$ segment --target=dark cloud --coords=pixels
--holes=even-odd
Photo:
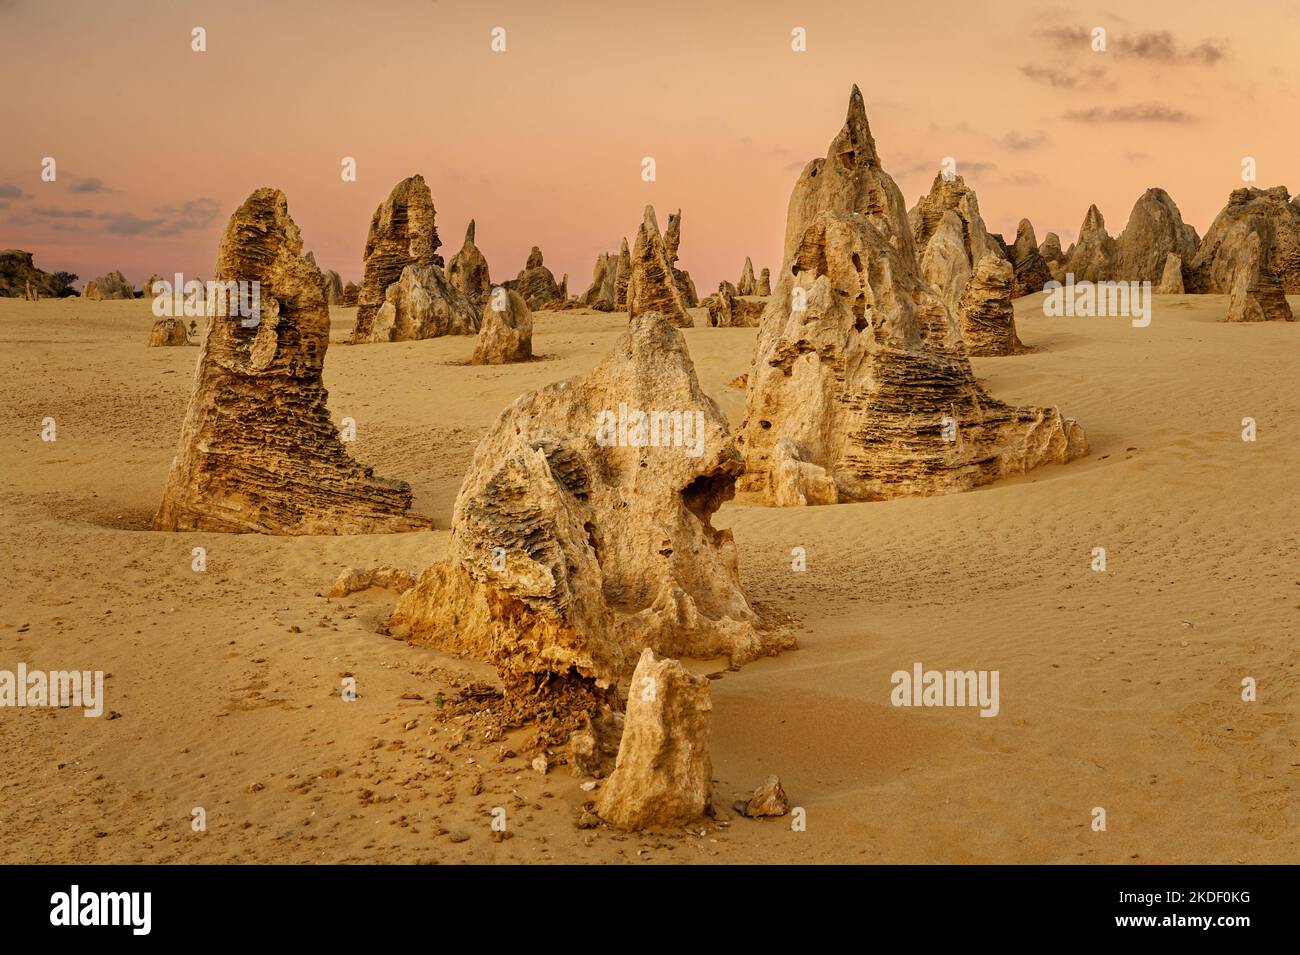
[[[1000,141],[1008,149],[1019,152],[1032,150],[1048,142],[1047,136],[1041,133],[1026,135],[1014,130],[1004,135]]]
[[[1107,53],[1118,54],[1120,58],[1131,58],[1171,65],[1198,65],[1213,66],[1227,56],[1227,43],[1214,40],[1204,40],[1191,46],[1180,43],[1171,31],[1158,31],[1118,32],[1107,30]],[[1091,52],[1092,29],[1078,25],[1058,25],[1039,31],[1037,35],[1045,39],[1062,51]]]
[[[130,212],[121,212],[117,213],[105,213],[100,216],[105,223],[105,231],[112,235],[127,236],[137,236],[157,231],[164,224],[164,220],[160,218],[150,219],[143,219]]]
[[[31,210],[34,215],[44,218],[57,219],[91,219],[95,217],[95,213],[88,209],[67,210],[50,207],[35,207]]]
[[[72,187],[71,191],[74,193],[97,193],[107,191],[104,183],[98,178],[91,177],[77,181]]]
[[[1091,66],[1083,69],[1070,71],[1050,68],[1035,64],[1018,66],[1018,71],[1035,82],[1043,83],[1057,89],[1073,89],[1080,86],[1090,87],[1100,84],[1104,73],[1100,66]]]
[[[1142,104],[1117,107],[1105,107],[1097,106],[1084,110],[1069,110],[1062,114],[1064,119],[1077,122],[1093,123],[1189,124],[1195,122],[1195,117],[1181,110],[1160,104]]]
[[[169,237],[192,231],[203,229],[214,221],[219,213],[219,204],[209,197],[187,201],[179,205],[158,208],[153,217],[143,218],[131,212],[105,213],[99,217],[106,223],[104,230],[113,235],[129,236],[150,235]]]
[[[19,187],[6,183],[0,183],[0,198],[7,199],[24,198],[25,194]]]

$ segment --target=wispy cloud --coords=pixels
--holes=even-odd
[[[91,177],[79,180],[73,184],[71,191],[74,193],[98,193],[106,191],[104,183],[98,178]]]
[[[1131,33],[1107,31],[1107,54],[1117,54],[1120,59],[1129,58],[1151,61],[1167,65],[1195,65],[1214,66],[1228,56],[1227,42],[1210,39],[1191,44],[1181,43],[1171,31],[1136,31]],[[1064,24],[1038,31],[1037,35],[1042,37],[1064,52],[1087,52],[1091,50],[1092,30],[1082,25]]]
[[[1095,124],[1102,123],[1188,124],[1195,122],[1195,117],[1184,111],[1160,104],[1155,103],[1113,107],[1096,106],[1082,110],[1069,110],[1062,114],[1063,118],[1070,121]]]

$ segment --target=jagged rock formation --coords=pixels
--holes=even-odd
[[[1287,188],[1281,186],[1268,189],[1249,187],[1235,190],[1230,194],[1227,205],[1217,216],[1190,262],[1184,260],[1188,292],[1230,294],[1235,284],[1235,269],[1249,257],[1243,253],[1250,232],[1260,232],[1264,259],[1261,264],[1266,286],[1271,282],[1266,276],[1271,273],[1286,294],[1300,294],[1300,210],[1295,202],[1290,202]]]
[[[182,346],[188,344],[185,323],[179,319],[170,317],[156,319],[152,327],[148,341],[148,347]]]
[[[82,297],[89,301],[135,299],[135,291],[132,285],[128,282],[120,271],[114,271],[98,278],[88,281],[83,290]]]
[[[672,263],[657,223],[653,206],[646,206],[642,224],[638,230],[632,255],[627,297],[629,316],[633,318],[652,312],[662,314],[671,324],[681,327],[691,327],[694,321],[687,311],[688,306],[673,277]]]
[[[1274,241],[1274,227],[1271,220],[1258,217],[1254,225],[1242,234],[1243,243],[1230,249],[1234,260],[1230,266],[1231,281],[1227,322],[1294,321],[1294,317],[1276,272],[1271,267],[1271,251]]]
[[[1183,275],[1183,265],[1181,257],[1177,254],[1171,252],[1166,255],[1166,259],[1159,282],[1154,291],[1158,294],[1183,294],[1185,290]]]
[[[528,361],[532,356],[532,340],[533,324],[531,314],[523,297],[516,291],[502,288],[499,294],[490,294],[482,312],[481,327],[471,363],[475,365],[492,365]]]
[[[517,290],[531,310],[537,310],[562,306],[566,303],[568,289],[563,289],[556,283],[553,273],[543,264],[543,256],[538,246],[533,246],[529,255],[525,267],[514,280],[510,280],[504,283],[505,288]]]
[[[674,283],[683,302],[688,308],[697,307],[700,303],[695,287],[688,272],[681,270],[676,267],[680,242],[681,210],[669,215],[669,227],[664,236],[665,255],[671,269]]]
[[[969,263],[976,263],[985,256],[990,254],[1009,260],[1009,256],[1000,238],[989,233],[982,219],[974,190],[966,186],[961,175],[946,180],[941,172],[934,179],[929,193],[919,198],[917,204],[907,214],[917,255],[922,256],[932,236],[938,229],[946,213],[953,212],[961,221],[963,243]]]
[[[485,257],[475,244],[475,221],[470,219],[462,247],[451,259],[446,271],[447,277],[453,286],[463,293],[475,308],[481,311],[487,304],[492,288],[488,263]]]
[[[17,249],[7,249],[0,252],[0,297],[23,297],[29,282],[39,296],[52,297],[57,294],[55,277],[34,266],[33,253]]]
[[[768,268],[762,268],[757,287],[756,295],[763,297],[771,296],[770,271]]]
[[[937,174],[929,194],[920,199],[909,215],[922,278],[940,294],[951,313],[955,316],[972,355],[1010,355],[1024,350],[1016,334],[1011,300],[1016,289],[1012,265],[998,238],[988,233],[980,214],[976,195],[959,176],[949,180]],[[1026,281],[1033,281],[1042,262],[1037,257],[1032,228],[1027,221],[1022,221],[1017,246],[1026,250]],[[945,323],[932,324],[929,331],[942,341],[948,332]],[[1011,271],[1012,281],[1002,282],[1003,270],[995,263],[1005,263]],[[978,280],[978,287],[969,287]]]
[[[1039,251],[1038,245],[1032,223],[1027,219],[1022,219],[1019,223],[1011,257],[1014,267],[1014,281],[1013,298],[1044,291],[1044,287],[1052,278],[1051,269]],[[1059,253],[1059,239],[1056,240]]]
[[[736,548],[730,531],[713,529],[709,518],[731,495],[743,465],[720,408],[701,390],[681,334],[656,313],[634,317],[610,354],[590,373],[525,395],[506,408],[479,445],[456,502],[447,559],[425,570],[399,602],[390,622],[398,632],[442,650],[494,663],[509,694],[584,685],[597,695],[628,675],[644,647],[675,656],[726,656],[738,663],[794,645],[787,634],[764,629],[739,584]]]
[[[724,281],[720,284],[718,292],[706,298],[702,304],[708,308],[708,326],[713,327],[753,327],[759,324],[766,302],[763,298],[751,296],[739,297],[735,286],[728,282]]]
[[[1065,277],[1065,263],[1067,258],[1066,253],[1062,251],[1059,236],[1053,232],[1049,232],[1040,246],[1038,252],[1049,273],[1051,280],[1064,283]]]
[[[155,273],[143,282],[141,286],[141,297],[147,299],[151,299],[155,298],[154,283],[165,281],[161,276]]]
[[[922,280],[913,240],[896,185],[880,167],[858,90],[854,88],[844,129],[837,135],[826,160],[810,164],[795,187],[787,230],[788,255],[762,322],[750,374],[745,421],[738,441],[747,460],[741,488],[762,494],[770,504],[825,499],[852,501],[960,491],[1049,462],[1064,462],[1086,453],[1086,442],[1078,425],[1055,409],[1011,407],[992,398],[976,383],[954,318],[939,293]],[[930,240],[944,217],[921,203],[919,235]]]
[[[355,343],[372,340],[371,327],[375,317],[384,302],[388,287],[398,281],[407,266],[443,266],[443,258],[436,253],[441,244],[435,224],[436,213],[430,190],[421,175],[415,175],[400,182],[374,213],[368,232],[364,253],[363,279],[358,292],[356,322],[353,334]]]
[[[627,310],[628,306],[627,294],[632,270],[632,263],[628,240],[623,238],[620,248],[616,272],[614,310],[619,311]]]
[[[371,533],[427,526],[427,522],[408,514],[412,492],[405,482],[379,479],[348,455],[329,416],[321,369],[329,342],[329,316],[320,272],[302,256],[302,238],[280,190],[260,188],[233,213],[219,246],[215,280],[260,282],[260,312],[255,328],[238,316],[209,316],[194,385],[178,448],[153,525],[156,530],[194,530],[283,534]]]
[[[707,678],[690,674],[676,659],[657,659],[652,650],[644,650],[632,677],[622,736],[615,767],[598,796],[596,810],[601,818],[618,828],[634,831],[652,827],[678,827],[702,816],[709,805],[712,786],[710,746],[711,703]]]
[[[742,270],[740,279],[736,286],[737,293],[743,296],[753,296],[757,294],[757,285],[750,257],[746,257]]]
[[[778,776],[770,775],[751,795],[748,800],[737,801],[733,807],[737,813],[748,818],[780,817],[790,812],[791,805]]]
[[[615,311],[618,296],[619,281],[621,277],[624,290],[626,289],[626,276],[621,273],[621,258],[619,253],[603,253],[597,258],[593,271],[593,281],[579,301],[583,306],[605,312]]]
[[[1106,231],[1104,218],[1095,204],[1089,207],[1066,266],[1066,271],[1073,274],[1076,283],[1086,281],[1097,282],[1115,279],[1116,245]]]
[[[341,304],[343,296],[343,287],[339,273],[333,270],[323,270],[322,275],[325,286],[326,303],[330,306],[336,306]]]
[[[1113,274],[1103,277],[1119,281],[1148,281],[1155,283],[1161,281],[1168,254],[1174,254],[1188,262],[1194,257],[1198,240],[1194,229],[1183,222],[1177,206],[1165,190],[1151,187],[1136,202],[1125,228],[1114,244]]]
[[[431,266],[407,266],[402,272],[398,281],[388,287],[384,302],[371,323],[368,337],[356,341],[373,342],[413,341],[449,335],[472,335],[478,332],[480,323],[479,312],[462,292],[453,286],[441,268]]]
[[[344,307],[356,307],[358,303],[360,288],[356,283],[348,282],[343,289],[339,304]]]
[[[979,261],[960,298],[958,312],[962,336],[970,355],[991,356],[1016,354],[1026,350],[1016,332],[1011,295],[1015,277],[1011,263],[993,255],[987,255]]]

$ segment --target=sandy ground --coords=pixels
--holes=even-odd
[[[500,740],[463,739],[437,703],[492,670],[404,644],[378,632],[394,595],[377,590],[334,601],[324,596],[341,566],[391,563],[417,570],[441,556],[455,493],[476,441],[503,406],[523,391],[592,368],[625,320],[595,313],[537,314],[534,348],[545,360],[506,368],[467,367],[472,338],[330,349],[325,371],[333,417],[357,419],[356,455],[383,475],[407,479],[441,531],[395,536],[300,538],[150,532],[191,384],[197,348],[147,349],[148,302],[0,301],[0,409],[6,590],[0,617],[0,668],[104,669],[112,718],[86,719],[75,709],[0,709],[0,834],[5,862],[997,862],[1277,863],[1298,861],[1298,749],[1300,324],[1226,325],[1224,297],[1160,297],[1149,329],[1114,318],[1044,319],[1036,296],[1016,303],[1021,337],[1036,353],[974,361],[992,394],[1011,402],[1058,405],[1082,422],[1093,448],[1088,458],[963,495],[785,511],[735,500],[714,521],[734,528],[751,597],[796,615],[800,650],[724,673],[713,683],[716,798],[725,807],[774,772],[807,816],[807,831],[733,815],[675,832],[628,835],[574,827],[586,794],[565,766],[541,777],[526,765],[527,731]],[[937,669],[998,669],[1002,712],[891,707],[889,674],[918,662]],[[698,328],[685,333],[704,386],[738,424],[745,396],[726,383],[747,369],[755,330]],[[510,839],[493,841],[489,825],[493,807],[505,806]],[[1258,679],[1259,702],[1240,701],[1242,677]],[[334,310],[336,343],[351,326],[352,310]],[[342,675],[356,676],[359,700],[340,700]],[[1258,442],[1240,440],[1242,417],[1258,419]],[[808,571],[791,571],[793,546],[807,548]],[[1107,573],[1089,569],[1095,546],[1107,548]],[[207,572],[190,569],[194,546],[207,548]],[[57,419],[57,442],[39,438],[45,416]],[[192,808],[206,809],[207,832],[191,831]],[[1107,810],[1107,831],[1090,829],[1095,806]],[[724,671],[722,661],[698,661],[697,672]]]

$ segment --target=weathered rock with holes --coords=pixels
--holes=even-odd
[[[839,207],[820,212],[795,243],[762,321],[750,376],[746,415],[739,440],[748,465],[740,487],[760,494],[770,503],[789,503],[792,498],[776,475],[777,466],[798,468],[805,489],[818,467],[834,485],[839,502],[958,492],[1050,462],[1064,462],[1087,452],[1081,428],[1054,409],[1012,407],[992,399],[976,384],[955,319],[939,294],[921,278],[910,230],[900,233],[896,205],[885,202],[866,215]],[[898,193],[878,163],[861,167],[862,185],[845,182],[832,193],[854,203],[869,187],[882,198]],[[844,143],[856,122],[855,142],[868,140],[856,90],[846,126],[834,143]],[[943,216],[936,216],[930,228],[928,214],[919,217],[921,239],[931,239]],[[802,198],[790,204],[796,220],[807,214],[810,204]],[[790,438],[777,457],[777,443]]]
[[[1300,294],[1300,212],[1284,186],[1267,189],[1248,187],[1231,192],[1227,204],[1214,221],[1190,262],[1185,259],[1185,276],[1188,292],[1229,294],[1236,285],[1236,267],[1249,259],[1245,252],[1249,234],[1260,231],[1265,260],[1259,265],[1263,276],[1273,275],[1285,294]]]
[[[500,294],[492,294],[483,309],[481,326],[471,364],[478,365],[494,365],[528,361],[532,356],[532,341],[533,325],[531,313],[523,297],[516,291],[502,288]]]
[[[969,354],[977,356],[993,356],[1017,354],[1026,350],[1017,335],[1011,298],[1015,277],[1011,263],[990,253],[981,259],[974,270],[960,298],[958,312],[962,336]]]
[[[436,212],[430,190],[421,175],[415,175],[400,182],[373,215],[365,244],[363,280],[358,291],[356,323],[353,334],[355,343],[376,340],[372,333],[372,323],[385,302],[388,288],[398,281],[407,267],[444,266],[443,258],[436,253],[441,244],[435,224]]]
[[[531,250],[524,268],[515,279],[504,283],[504,287],[517,291],[531,310],[554,308],[565,305],[567,294],[555,280],[553,273],[544,265],[543,256],[539,248],[535,245]]]
[[[707,678],[692,675],[674,659],[657,659],[651,649],[644,650],[632,677],[622,737],[614,770],[600,792],[595,808],[600,817],[617,828],[628,830],[677,827],[701,817],[710,803],[712,787],[710,744],[711,703]]]
[[[475,309],[480,310],[485,307],[492,289],[489,266],[485,257],[475,244],[475,220],[470,220],[462,247],[451,259],[446,270],[448,281],[465,296]]]
[[[128,282],[120,271],[114,271],[100,277],[87,282],[82,293],[82,298],[90,301],[135,299],[135,291],[132,285]]]
[[[693,321],[687,310],[687,304],[673,277],[672,263],[668,255],[668,249],[660,233],[653,207],[646,206],[642,224],[638,230],[632,255],[631,273],[627,293],[629,316],[635,318],[643,314],[658,313],[676,327],[692,327]]]
[[[1103,277],[1117,281],[1158,282],[1162,279],[1168,255],[1173,254],[1188,262],[1194,257],[1197,243],[1195,231],[1182,220],[1178,207],[1164,189],[1150,187],[1136,203],[1124,230],[1115,242],[1113,274]]]
[[[1156,294],[1184,294],[1185,289],[1183,277],[1183,264],[1182,259],[1178,254],[1171,252],[1166,255],[1166,259],[1159,282],[1155,289]]]
[[[375,533],[429,526],[427,521],[408,514],[412,492],[405,482],[379,479],[348,455],[329,416],[321,372],[329,340],[329,319],[320,272],[302,256],[302,239],[280,190],[265,188],[256,190],[233,214],[218,248],[216,281],[259,281],[261,314],[255,319],[209,315],[194,385],[175,458],[153,526],[158,530],[193,530],[287,534]]]
[[[148,347],[163,347],[182,346],[188,344],[185,323],[179,319],[172,317],[164,317],[156,320],[152,326],[148,342]]]
[[[1027,219],[1022,219],[1018,226],[1016,240],[1012,249],[1012,261],[1014,265],[1015,275],[1013,297],[1019,297],[1043,291],[1044,286],[1052,279],[1051,269],[1039,251],[1032,223]]]
[[[526,394],[505,409],[479,445],[456,502],[446,560],[427,569],[397,604],[391,623],[414,641],[494,663],[508,692],[519,695],[582,686],[598,696],[628,674],[644,647],[675,656],[726,656],[738,664],[794,645],[788,633],[764,628],[739,583],[736,548],[730,531],[713,528],[710,516],[734,494],[734,482],[743,466],[720,408],[701,389],[681,335],[657,313],[634,317],[610,354],[591,373]]]
[[[430,266],[406,266],[398,281],[388,287],[384,302],[371,323],[368,337],[361,341],[378,342],[413,341],[449,335],[473,335],[479,331],[480,313],[465,295],[451,283],[440,267]]]
[[[1104,218],[1095,204],[1089,207],[1079,233],[1078,239],[1073,247],[1066,265],[1066,271],[1073,274],[1076,283],[1085,281],[1096,282],[1115,280],[1115,268],[1117,253],[1115,241],[1107,234]]]

